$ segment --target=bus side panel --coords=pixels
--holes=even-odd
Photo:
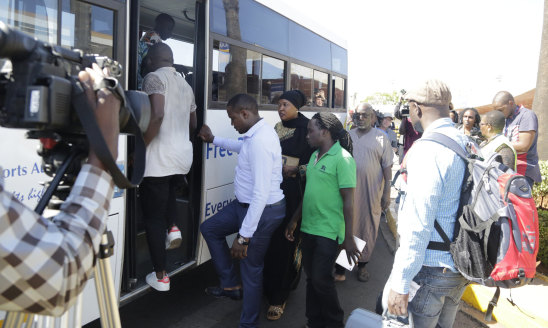
[[[202,196],[203,194],[200,223],[216,213],[230,201],[235,199],[233,187],[234,174],[237,161],[237,153],[228,151],[227,150],[216,146],[211,143],[204,143],[203,147],[203,170],[204,174],[202,188]],[[214,135],[226,138],[232,138],[236,139],[240,136],[231,125],[225,109],[207,109],[206,123],[211,129]],[[197,265],[201,264],[210,259],[210,255],[205,241],[199,232],[199,249],[197,259]]]
[[[0,164],[4,181],[4,186],[6,190],[12,193],[18,199],[30,208],[34,208],[45,191],[45,189],[40,182],[52,179],[43,173],[42,164],[42,159],[37,154],[37,149],[39,144],[38,140],[26,139],[25,136],[26,130],[14,129],[0,128],[0,151],[2,154]]]

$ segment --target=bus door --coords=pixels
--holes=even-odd
[[[155,19],[159,14],[167,13],[174,19],[175,23],[172,37],[164,41],[173,50],[175,69],[181,73],[195,92],[197,107],[198,127],[202,121],[203,105],[200,97],[203,87],[203,69],[196,70],[197,63],[204,60],[196,60],[195,52],[200,52],[195,43],[202,44],[197,21],[202,20],[198,17],[203,4],[194,0],[173,1],[169,0],[141,0],[132,2],[130,9],[130,53],[128,57],[130,61],[130,67],[129,84],[131,89],[137,89],[138,60],[137,59],[139,40],[147,31],[153,30],[155,23]],[[175,223],[181,231],[183,241],[179,248],[167,251],[166,271],[172,275],[195,265],[195,259],[198,231],[201,165],[201,144],[194,141],[194,154],[186,154],[193,157],[193,163],[191,171],[187,174],[177,190],[177,201]],[[126,228],[126,240],[123,282],[124,302],[134,295],[147,288],[145,278],[148,273],[152,272],[153,268],[147,241],[141,205],[141,199],[137,188],[128,193],[128,218]],[[132,146],[130,140],[129,155]]]

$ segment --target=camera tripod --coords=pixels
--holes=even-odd
[[[107,230],[102,235],[98,256],[98,260],[94,270],[95,286],[100,314],[101,326],[117,328],[121,327],[117,301],[109,258],[113,255],[114,239],[111,231]],[[59,317],[46,316],[22,312],[7,312],[2,328],[44,328],[55,327],[66,328],[81,327],[82,311],[82,295],[81,292],[74,306]],[[74,168],[73,164],[77,164],[79,172],[78,162],[82,160],[87,152],[85,147],[74,147],[70,146],[71,150],[61,165],[57,170],[45,193],[35,208],[35,212],[39,214],[43,212],[69,168]]]

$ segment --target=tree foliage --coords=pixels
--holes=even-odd
[[[372,95],[369,96],[364,99],[363,102],[366,102],[372,105],[396,105],[399,100],[400,96],[398,92],[394,91],[390,93],[382,92],[377,92]]]

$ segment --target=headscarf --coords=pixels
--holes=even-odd
[[[306,97],[302,91],[298,90],[289,90],[291,91],[286,91],[281,95],[279,99],[285,99],[292,103],[297,109],[299,109],[306,104]]]
[[[325,129],[329,131],[334,141],[339,141],[340,145],[345,149],[352,155],[353,150],[351,138],[349,134],[344,128],[342,124],[338,118],[334,114],[327,112],[319,112],[314,115],[312,119],[316,119],[321,129]]]

